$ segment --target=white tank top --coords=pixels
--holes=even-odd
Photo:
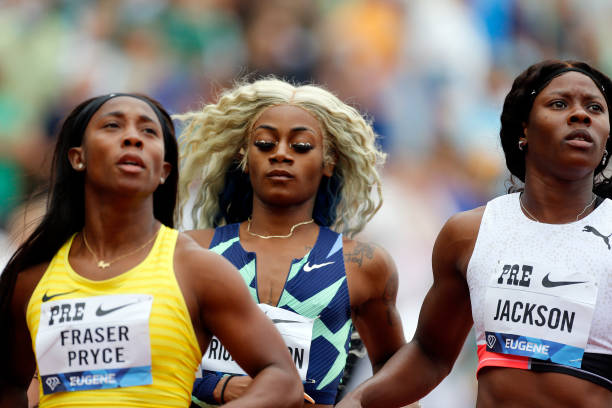
[[[530,347],[532,353],[537,345],[527,346],[531,338],[544,338],[533,333],[564,339],[564,344],[572,344],[574,333],[584,329],[585,353],[612,354],[612,200],[606,199],[589,215],[580,220],[566,224],[548,224],[536,222],[525,216],[520,208],[519,192],[497,197],[488,203],[484,212],[474,250],[467,268],[467,282],[469,287],[476,339],[479,349],[489,343],[500,343],[501,337],[494,338],[490,333],[514,330],[525,342],[518,344],[519,336],[513,341],[503,337],[504,345],[511,348]],[[574,306],[581,311],[574,313]]]

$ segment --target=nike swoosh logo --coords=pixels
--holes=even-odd
[[[311,265],[308,263],[305,265],[304,265],[303,269],[305,272],[309,272],[315,269],[319,269],[320,268],[334,263],[333,260],[332,262],[328,262],[319,264],[315,264]]]
[[[281,323],[301,323],[303,322],[291,320],[277,319],[272,319],[272,321],[274,324]]]
[[[70,294],[77,291],[79,289],[77,289],[70,291],[66,292],[58,293],[52,295],[48,295],[46,291],[42,297],[42,302],[46,302],[56,297],[65,295]]]
[[[110,309],[104,310],[100,304],[96,311],[96,316],[100,317],[116,311],[118,310],[137,303],[139,302],[132,302],[127,304],[126,304],[115,307]]]
[[[542,283],[542,285],[547,288],[577,284],[589,282],[587,281],[557,281],[557,282],[549,280],[549,274],[548,274],[543,278]]]

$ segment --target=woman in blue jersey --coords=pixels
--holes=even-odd
[[[381,185],[377,169],[385,157],[375,145],[375,136],[370,124],[356,111],[322,88],[314,86],[294,86],[274,78],[238,85],[222,94],[217,103],[205,105],[202,111],[179,115],[188,124],[179,138],[182,147],[183,175],[180,184],[183,211],[189,202],[196,230],[187,232],[201,245],[223,255],[237,267],[249,287],[252,296],[274,322],[283,335],[302,379],[308,400],[319,408],[333,405],[345,365],[352,328],[358,329],[375,371],[405,342],[402,327],[395,305],[398,282],[395,266],[386,251],[374,245],[352,239],[381,206]],[[227,362],[229,355],[220,353],[221,345],[206,351],[203,360],[204,376],[195,383],[193,401],[217,404],[233,400],[247,390],[252,378],[234,375],[240,370]]]
[[[86,100],[68,115],[58,136],[48,211],[35,231],[16,252],[2,273],[0,285],[0,321],[2,328],[2,371],[0,379],[0,407],[27,407],[26,390],[36,369],[40,382],[40,407],[90,406],[186,407],[190,403],[192,386],[201,355],[214,333],[255,378],[253,386],[238,400],[228,406],[243,407],[300,406],[302,398],[301,384],[281,338],[265,316],[249,298],[247,289],[234,267],[222,257],[201,248],[188,236],[172,229],[178,177],[178,157],[173,125],[169,115],[156,101],[140,94],[110,94]],[[256,337],[256,350],[242,350],[246,330]],[[278,385],[286,391],[281,395],[272,396]]]
[[[612,83],[608,77],[584,62],[550,60],[533,65],[518,76],[506,98],[501,117],[501,141],[509,171],[525,185],[480,207],[449,218],[438,237],[433,252],[434,282],[423,304],[415,337],[395,355],[379,373],[356,389],[339,406],[343,408],[400,406],[425,395],[449,373],[470,329],[474,324],[479,356],[477,408],[527,407],[600,408],[612,406],[612,253],[609,239],[612,232],[612,205],[609,179],[602,173],[608,163],[612,145],[610,137],[610,103],[612,99]]]

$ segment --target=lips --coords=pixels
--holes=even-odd
[[[583,148],[587,148],[593,146],[593,140],[588,130],[584,129],[578,129],[571,132],[566,136],[564,140],[570,145],[574,147]]]
[[[137,170],[144,169],[145,167],[144,163],[141,158],[137,155],[128,153],[121,156],[117,162],[117,165],[126,170]]]
[[[268,172],[266,175],[267,178],[283,180],[293,179],[295,177],[289,172],[284,170],[276,169]]]
[[[587,129],[578,129],[573,131],[565,137],[565,140],[572,140],[585,141],[591,143],[593,141],[591,136]]]

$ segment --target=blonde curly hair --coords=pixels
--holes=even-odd
[[[221,208],[220,197],[227,188],[229,172],[245,169],[249,146],[249,135],[256,120],[267,107],[287,104],[300,107],[311,113],[320,123],[323,131],[324,149],[324,163],[334,163],[334,176],[340,195],[327,200],[334,206],[330,210],[330,228],[350,236],[360,232],[382,205],[382,193],[378,167],[383,164],[386,156],[375,144],[376,137],[371,124],[355,109],[344,103],[331,93],[321,87],[310,85],[298,86],[273,78],[268,78],[249,83],[241,83],[222,93],[217,103],[206,104],[201,111],[182,114],[173,117],[187,123],[179,137],[181,167],[179,185],[179,210],[177,214],[177,224],[182,225],[184,209],[190,200],[190,186],[200,183],[195,192],[191,214],[195,228],[211,228],[237,220],[226,220],[227,208]],[[246,194],[241,192],[243,200]]]

